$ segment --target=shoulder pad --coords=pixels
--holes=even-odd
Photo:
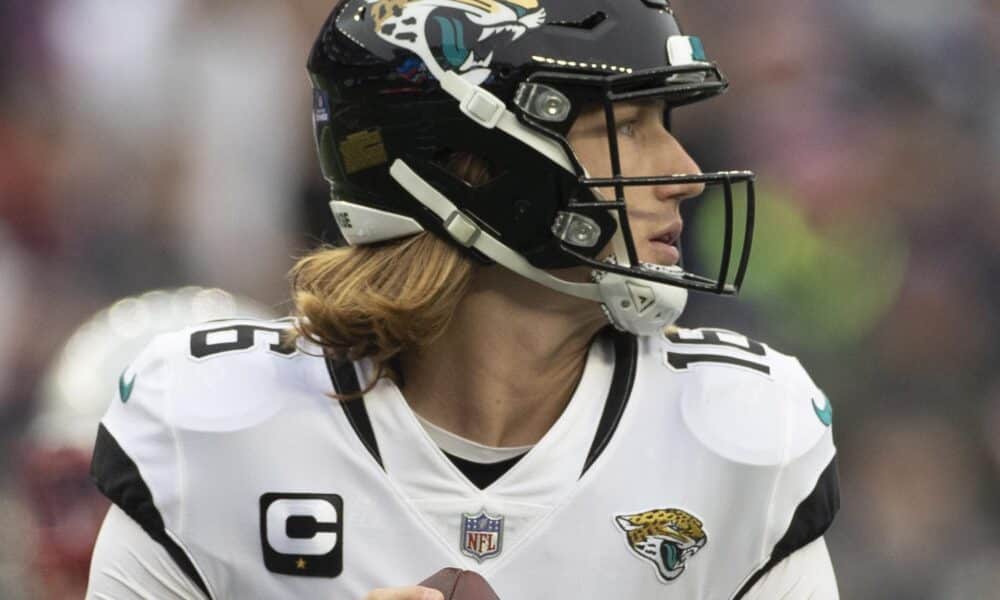
[[[780,465],[792,462],[815,447],[829,431],[832,412],[829,403],[796,359],[735,332],[715,329],[677,330],[662,337],[663,364],[676,374],[681,396],[681,410],[686,427],[702,444],[731,461],[755,465]]]
[[[325,395],[332,389],[322,360],[301,349],[280,347],[280,333],[289,323],[240,320],[212,322],[156,337],[122,374],[117,392],[100,424],[90,475],[104,494],[163,543],[165,524],[180,523],[182,475],[185,461],[195,460],[185,442],[212,434],[236,431],[257,426],[280,412],[288,403],[331,402]]]
[[[122,379],[130,396],[112,406],[106,419],[151,420],[175,429],[199,431],[231,431],[251,427],[267,419],[280,410],[291,395],[287,391],[315,385],[321,394],[331,391],[322,362],[306,350],[286,343],[283,333],[292,327],[289,321],[264,321],[240,319],[211,322],[159,336],[126,371]]]

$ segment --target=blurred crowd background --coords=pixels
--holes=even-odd
[[[730,94],[676,114],[677,133],[706,170],[752,168],[760,174],[758,244],[741,300],[694,297],[683,324],[733,328],[799,357],[833,402],[841,464],[843,510],[828,538],[844,599],[1000,599],[1000,367],[1000,90],[1000,7],[993,0],[868,0],[675,1],[685,29],[699,36],[733,82]],[[0,308],[0,599],[81,597],[36,526],[38,507],[25,501],[32,445],[25,437],[45,400],[44,375],[73,331],[105,305],[146,290],[190,285],[219,286],[282,315],[288,310],[285,270],[330,227],[310,135],[310,94],[304,70],[305,56],[332,0],[4,0],[0,19]]]

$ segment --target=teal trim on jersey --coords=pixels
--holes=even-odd
[[[816,404],[816,400],[812,398],[812,403],[815,413],[824,426],[829,427],[832,425],[833,415],[833,410],[832,405],[824,393],[822,396],[825,405],[822,409]]]
[[[470,51],[464,47],[464,26],[462,22],[454,18],[434,17],[435,20],[441,29],[442,37],[442,41],[441,48],[447,60],[452,67],[457,68],[461,66],[469,56]]]
[[[137,375],[133,375],[130,381],[126,383],[125,378],[126,372],[123,372],[120,377],[118,384],[120,399],[123,404],[127,403],[132,393]]]

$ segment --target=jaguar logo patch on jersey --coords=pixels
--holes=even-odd
[[[388,43],[412,52],[421,58],[434,76],[439,78],[444,71],[454,71],[474,85],[482,84],[490,75],[495,50],[517,40],[530,30],[540,27],[545,21],[545,9],[540,7],[538,0],[366,0],[378,36]]]
[[[462,517],[461,540],[461,550],[463,554],[470,556],[481,562],[489,558],[499,555],[502,549],[504,517],[488,514],[484,509],[477,514],[463,513]]]
[[[689,560],[707,543],[707,536],[704,530],[702,521],[685,511],[673,508],[651,510],[639,513],[615,516],[616,525],[626,534],[627,542],[631,550],[638,556],[651,562],[655,567],[659,578],[664,582],[672,581],[683,573]]]

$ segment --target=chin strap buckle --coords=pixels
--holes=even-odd
[[[481,232],[480,228],[470,219],[456,210],[445,222],[444,226],[451,237],[464,247],[473,247]]]
[[[464,99],[460,105],[462,112],[484,127],[490,129],[495,128],[506,110],[506,106],[499,98],[488,92],[477,88],[471,95]]]
[[[460,109],[465,115],[485,128],[495,129],[507,110],[507,106],[504,102],[491,93],[468,82],[454,72],[448,71],[441,78],[442,88],[460,101]]]

